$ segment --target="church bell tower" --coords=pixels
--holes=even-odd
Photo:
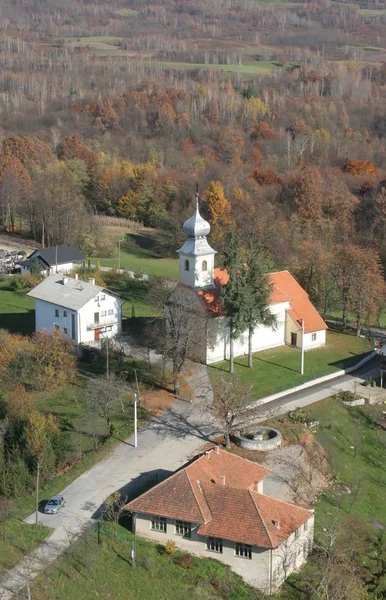
[[[207,240],[207,236],[210,232],[210,224],[201,217],[199,210],[199,193],[197,184],[196,199],[196,207],[195,214],[184,223],[183,227],[183,231],[187,234],[187,238],[183,246],[177,251],[179,255],[179,282],[195,289],[215,288],[214,281],[214,257],[217,252],[210,246]]]

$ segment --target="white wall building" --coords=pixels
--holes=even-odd
[[[35,327],[37,331],[45,330],[49,332],[60,331],[77,344],[97,344],[105,337],[111,338],[121,331],[122,312],[121,308],[122,300],[118,295],[100,286],[95,285],[94,279],[84,282],[78,279],[55,274],[49,276],[27,294],[35,299]]]
[[[35,250],[27,259],[18,263],[21,270],[21,274],[29,274],[32,272],[37,272],[44,276],[55,273],[69,273],[75,267],[83,263],[86,259],[82,252],[75,246],[59,245]]]
[[[179,284],[176,289],[175,296],[180,304],[181,294],[185,288],[187,309],[197,313],[197,319],[202,319],[191,295],[192,290],[205,308],[205,324],[200,329],[205,331],[204,347],[194,356],[208,365],[229,358],[230,340],[230,331],[227,318],[223,316],[220,298],[221,286],[226,285],[229,279],[227,272],[221,269],[215,269],[214,264],[215,250],[208,244],[206,236],[210,233],[210,225],[201,216],[199,210],[199,199],[197,193],[195,214],[183,224],[183,229],[187,236],[186,242],[178,251],[180,261]],[[277,328],[257,326],[253,332],[252,351],[255,352],[280,346],[287,345],[298,348],[311,349],[325,344],[327,326],[309,299],[308,295],[287,270],[270,274],[273,289],[270,301],[271,312],[277,315]],[[234,342],[234,356],[248,355],[248,331],[244,331]]]

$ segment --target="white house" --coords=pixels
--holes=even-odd
[[[210,231],[210,225],[200,216],[198,193],[195,215],[184,223],[183,229],[187,236],[185,243],[178,251],[180,262],[179,283],[174,294],[180,303],[181,295],[185,295],[187,309],[197,312],[197,319],[201,319],[199,307],[205,309],[205,318],[200,329],[205,332],[203,342],[197,357],[207,365],[229,358],[230,334],[227,318],[223,316],[220,298],[221,286],[226,284],[229,279],[228,272],[214,267],[215,250],[211,248],[206,238]],[[269,274],[273,287],[270,302],[271,311],[277,316],[277,325],[275,329],[258,325],[253,332],[252,352],[273,348],[278,346],[287,345],[300,348],[303,344],[305,349],[315,348],[325,344],[327,326],[309,299],[308,295],[287,270]],[[248,353],[248,330],[234,341],[234,356],[241,356]],[[173,293],[170,301],[173,303]]]
[[[133,513],[133,531],[142,536],[163,544],[172,539],[180,549],[203,557],[214,558],[228,565],[250,584],[260,589],[267,595],[275,593],[289,575],[304,564],[312,548],[314,531],[314,516],[313,511],[291,503],[284,502],[264,494],[263,480],[271,471],[261,465],[216,447],[196,457],[160,483],[126,505],[125,509]]]
[[[53,273],[69,273],[75,266],[79,265],[87,259],[80,250],[74,246],[58,245],[50,247],[35,250],[27,259],[18,263],[22,274],[29,274],[35,271],[39,272],[41,275],[46,276]]]
[[[122,300],[117,294],[100,286],[95,285],[95,280],[90,278],[87,282],[79,280],[76,274],[74,278],[63,275],[54,274],[47,277],[27,294],[35,299],[35,327],[37,331],[45,330],[50,332],[57,330],[62,332],[77,344],[88,344],[97,343],[105,337],[112,337],[121,331],[122,309],[121,311]]]

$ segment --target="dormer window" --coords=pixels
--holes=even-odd
[[[190,269],[189,261],[187,260],[185,260],[185,271],[189,271]]]
[[[205,259],[202,263],[202,271],[207,271],[208,267],[207,265],[207,261]]]

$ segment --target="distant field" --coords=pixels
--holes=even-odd
[[[124,38],[109,36],[92,36],[94,37],[70,38],[65,38],[64,42],[76,48],[85,48],[97,56],[122,57],[130,58],[134,59],[140,57],[145,60],[144,64],[150,67],[158,68],[179,69],[190,70],[201,69],[253,75],[266,74],[275,70],[278,66],[275,61],[263,60],[257,60],[250,57],[258,56],[259,50],[258,46],[239,47],[235,44],[229,44],[225,42],[219,42],[220,46],[215,47],[223,51],[227,50],[242,53],[243,57],[243,64],[211,64],[158,60],[156,53],[149,51],[141,52],[129,49],[125,50],[118,47],[118,42]],[[192,40],[191,43],[192,48],[211,49],[212,47],[208,40]],[[294,63],[287,63],[285,67],[289,67],[294,66]],[[286,6],[290,3],[285,3]]]
[[[136,17],[139,12],[140,11],[128,8],[120,8],[116,10],[115,9],[115,14],[117,14],[124,17]]]
[[[213,64],[191,63],[160,61],[149,61],[149,65],[158,66],[173,69],[184,69],[189,70],[200,69],[240,73],[249,75],[264,74],[268,72],[272,72],[277,66],[274,62],[268,61],[249,61],[249,64],[238,65],[236,64],[231,65],[223,64]]]

